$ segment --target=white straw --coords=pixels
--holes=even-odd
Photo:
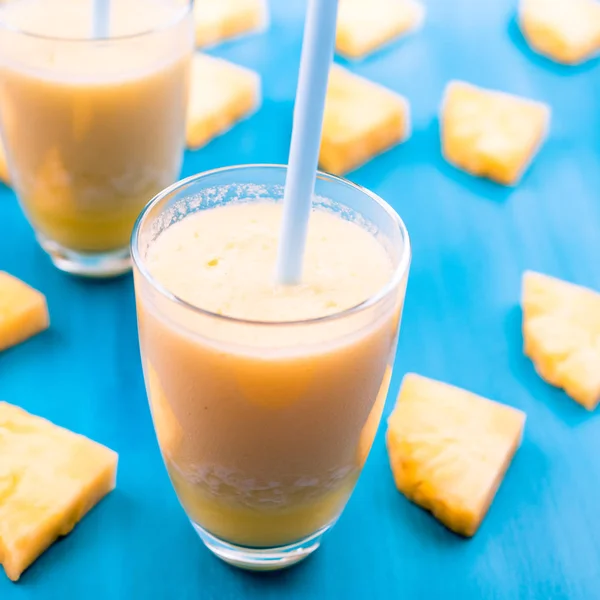
[[[276,277],[277,283],[289,285],[300,283],[306,244],[306,239],[318,164],[328,77],[334,51],[338,0],[309,0],[303,43],[294,115],[291,144],[284,196],[283,220],[279,245]]]
[[[98,39],[104,39],[109,37],[110,9],[110,0],[93,0],[93,38]]]

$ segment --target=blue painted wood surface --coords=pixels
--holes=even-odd
[[[600,290],[600,62],[572,69],[552,64],[528,51],[514,23],[515,1],[429,0],[424,30],[351,68],[406,95],[412,103],[415,130],[411,140],[352,174],[351,178],[379,193],[401,213],[412,235],[414,256],[396,368],[386,414],[406,370],[442,379],[525,410],[529,415],[524,442],[477,537],[469,541],[457,538],[394,490],[381,428],[359,486],[345,513],[320,550],[304,564],[279,574],[255,575],[233,570],[212,557],[201,545],[178,504],[160,459],[145,398],[137,344],[131,277],[102,284],[74,279],[57,272],[38,248],[10,190],[0,189],[0,266],[47,293],[53,328],[27,343],[0,355],[0,397],[110,446],[120,452],[119,486],[66,538],[53,546],[14,586],[0,574],[1,600],[61,598],[120,599],[348,599],[594,599],[600,596],[600,415],[588,414],[560,392],[542,383],[523,354],[518,303],[522,270],[533,268]],[[550,138],[521,184],[513,191],[468,176],[446,165],[440,155],[436,112],[445,83],[453,77],[547,101],[554,111]],[[183,175],[223,165],[250,162],[286,162],[304,9],[302,0],[272,0],[272,25],[268,33],[219,47],[214,53],[258,70],[264,78],[264,105],[259,113],[201,151],[187,154]]]

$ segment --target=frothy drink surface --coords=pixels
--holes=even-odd
[[[96,43],[90,40],[92,28],[92,0],[18,0],[0,6],[0,20],[9,27],[0,30],[0,119],[14,184],[25,212],[38,234],[70,250],[81,252],[105,252],[126,248],[133,224],[142,207],[158,192],[175,181],[179,174],[184,143],[189,67],[193,45],[192,23],[182,7],[175,8],[174,0],[120,0],[111,2],[111,36],[128,36]]]
[[[356,306],[380,290],[392,277],[392,263],[384,248],[370,233],[353,223],[321,210],[312,212],[309,230],[302,283],[297,286],[276,286],[274,280],[280,222],[282,215],[281,206],[274,203],[242,204],[198,212],[166,230],[149,249],[147,260],[150,271],[165,287],[190,304],[218,314],[243,319],[280,322],[322,317]]]
[[[171,226],[149,246],[145,259],[150,274],[165,288],[187,302],[212,312],[239,318],[273,322],[267,325],[237,324],[230,333],[218,318],[181,313],[181,307],[169,307],[136,275],[140,336],[145,372],[156,430],[167,467],[180,499],[192,521],[224,540],[247,546],[264,547],[284,545],[307,537],[336,520],[348,499],[372,443],[383,408],[401,308],[400,294],[385,308],[374,308],[369,317],[344,317],[332,322],[279,327],[275,322],[321,317],[355,306],[378,292],[392,278],[392,263],[382,245],[367,230],[325,211],[315,211],[311,217],[303,284],[282,289],[273,284],[281,207],[272,203],[232,205],[196,213]]]
[[[11,28],[42,36],[47,36],[63,39],[87,39],[93,36],[94,0],[12,0],[3,11],[2,21]],[[109,25],[109,32],[111,37],[131,36],[151,30],[166,24],[176,16],[173,5],[159,0],[120,0],[111,2]],[[71,60],[78,60],[73,54]]]

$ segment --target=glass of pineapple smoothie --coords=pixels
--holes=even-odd
[[[16,193],[42,247],[60,270],[95,277],[113,276],[130,268],[129,241],[133,225],[143,206],[157,193],[179,177],[184,147],[189,70],[194,43],[191,3],[186,0],[110,0],[110,18],[107,38],[93,39],[93,0],[8,0],[0,4],[0,128]]]
[[[191,177],[163,191],[147,206],[137,223],[132,241],[140,342],[147,390],[159,445],[173,486],[196,531],[215,554],[236,566],[258,570],[282,568],[300,560],[317,548],[322,535],[335,523],[352,493],[377,431],[390,381],[411,256],[408,234],[396,212],[376,195],[343,179],[319,173],[309,227],[303,279],[299,286],[275,286],[274,277],[286,167],[261,165],[226,168]]]

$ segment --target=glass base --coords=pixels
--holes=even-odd
[[[322,536],[332,525],[328,525],[311,536],[293,544],[274,548],[253,548],[238,546],[224,541],[211,534],[192,521],[194,528],[208,549],[225,562],[231,565],[242,569],[256,571],[272,571],[286,568],[298,563],[313,553],[320,545]]]
[[[132,266],[130,253],[128,248],[102,253],[82,253],[66,249],[57,243],[39,236],[39,243],[50,257],[54,265],[60,270],[74,275],[92,278],[108,278],[115,277],[130,271]]]

